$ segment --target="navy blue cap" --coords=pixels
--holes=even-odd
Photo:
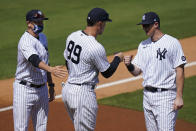
[[[93,22],[94,23],[100,21],[107,21],[111,22],[112,21],[109,17],[109,15],[104,9],[100,8],[93,8],[88,14],[87,20],[89,20]]]
[[[45,18],[44,14],[39,10],[29,10],[31,11],[27,12],[26,17],[26,21],[35,21],[48,20],[48,18]]]
[[[160,19],[158,15],[154,12],[148,12],[144,14],[142,18],[142,21],[136,25],[140,25],[143,24],[141,25],[146,24],[153,24],[155,22],[159,22],[160,24]]]

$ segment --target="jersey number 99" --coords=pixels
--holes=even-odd
[[[79,45],[75,45],[75,42],[71,41],[70,41],[67,47],[68,54],[67,58],[73,62],[73,63],[78,64],[80,60],[80,56],[82,49],[83,48]],[[75,56],[72,56],[73,55]]]

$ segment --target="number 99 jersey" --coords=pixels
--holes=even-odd
[[[99,82],[98,81],[98,76],[99,72],[103,72],[107,70],[109,68],[110,64],[107,59],[106,53],[104,48],[95,38],[95,37],[87,35],[86,33],[80,30],[69,35],[66,41],[66,47],[64,51],[64,57],[67,62],[69,76],[68,77],[68,81],[69,83],[80,84],[90,84],[94,85]]]

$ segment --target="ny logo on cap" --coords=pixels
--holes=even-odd
[[[145,17],[147,16],[143,15],[142,20],[143,20],[147,19]]]
[[[40,11],[37,12],[39,13],[37,14],[42,15],[42,12]]]

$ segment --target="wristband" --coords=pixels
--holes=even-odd
[[[54,87],[56,85],[53,83],[48,84],[49,87]]]
[[[130,72],[134,71],[135,68],[133,64],[131,62],[127,67]]]

